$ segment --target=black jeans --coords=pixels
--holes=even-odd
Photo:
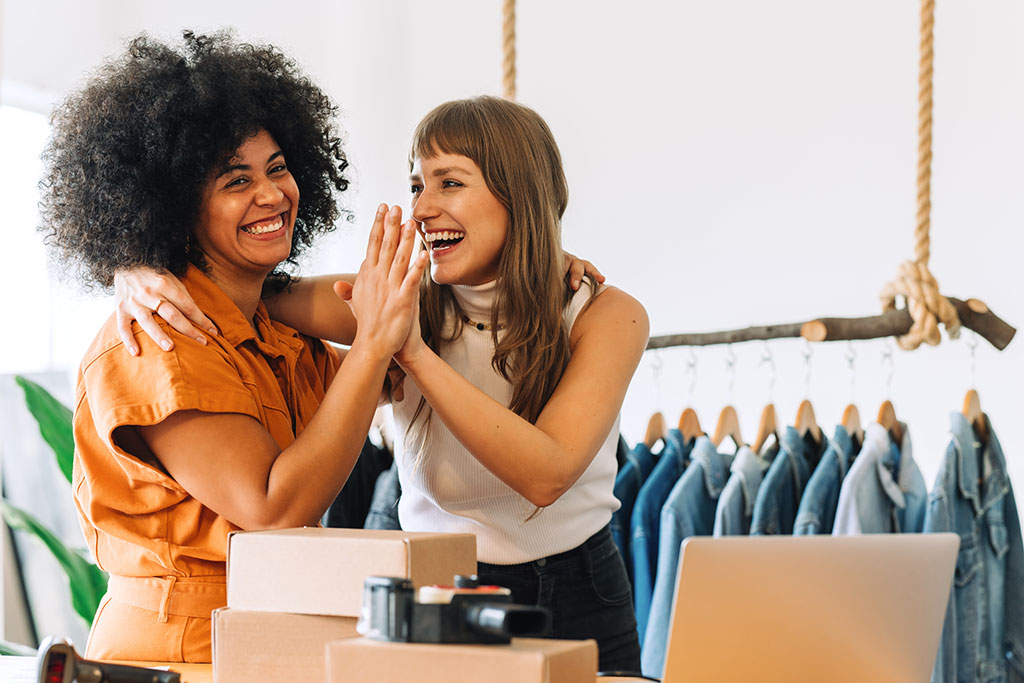
[[[551,610],[553,617],[552,637],[564,639],[595,639],[599,647],[599,671],[640,671],[640,650],[630,585],[623,561],[607,526],[577,548],[539,560],[515,565],[496,565],[478,562],[478,574],[481,584],[497,585],[510,588],[515,603],[544,606]]]

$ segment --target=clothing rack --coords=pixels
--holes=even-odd
[[[851,318],[819,318],[805,322],[749,327],[741,329],[713,332],[676,334],[650,337],[646,349],[656,349],[679,346],[703,346],[785,338],[803,338],[812,342],[862,340],[898,336],[909,333],[914,321],[908,309],[902,308],[871,317]],[[977,299],[962,300],[950,297],[949,301],[956,310],[962,326],[972,330],[999,350],[1005,349],[1016,333],[1016,329],[991,311],[986,304]]]

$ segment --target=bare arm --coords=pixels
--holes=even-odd
[[[572,356],[562,378],[534,425],[528,422],[472,385],[419,340],[415,324],[410,339],[396,358],[416,384],[436,414],[467,449],[498,478],[539,507],[550,505],[572,486],[590,464],[613,425],[631,379],[643,352],[650,328],[645,309],[634,299],[618,289],[606,288],[578,318],[571,335]]]
[[[215,335],[217,331],[212,323],[200,310],[179,280],[169,272],[145,267],[132,268],[115,274],[115,310],[119,335],[130,353],[137,356],[140,351],[131,330],[131,322],[136,319],[146,334],[165,350],[173,349],[173,339],[154,321],[154,314],[160,315],[172,328],[202,344],[206,344],[206,338],[197,327]],[[284,323],[305,334],[349,346],[356,336],[356,320],[350,309],[341,299],[350,291],[356,276],[352,274],[336,274],[298,278],[287,290],[264,300],[271,317]],[[577,290],[584,273],[603,283],[605,278],[592,263],[565,252],[565,267],[573,290]]]
[[[356,336],[356,320],[350,308],[339,296],[335,287],[349,291],[356,278],[355,274],[335,274],[299,278],[289,289],[263,300],[272,318],[280,321],[305,334],[349,346]]]
[[[418,254],[409,268],[416,238],[411,222],[400,228],[401,211],[388,215],[386,229],[379,213],[374,225],[367,251],[350,302],[364,322],[315,416],[293,443],[281,450],[265,428],[253,418],[239,414],[186,411],[175,413],[157,425],[136,428],[144,444],[174,479],[202,503],[244,529],[314,525],[341,488],[357,458],[375,410],[378,392],[391,357],[407,337],[415,315],[419,281],[426,263],[426,253]]]

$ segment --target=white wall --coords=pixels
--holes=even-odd
[[[564,243],[601,266],[611,281],[641,299],[651,316],[653,334],[721,329],[831,315],[867,316],[878,312],[877,293],[902,260],[912,257],[916,161],[918,8],[916,2],[776,0],[573,2],[519,0],[519,97],[548,119],[562,148],[572,190]],[[283,9],[280,3],[5,0],[0,44],[5,93],[59,93],[80,80],[84,71],[141,29],[165,35],[185,26],[235,25],[243,37],[274,41],[297,57],[341,105],[357,184],[347,200],[357,218],[321,248],[310,270],[355,270],[372,208],[380,201],[405,202],[406,141],[419,116],[444,99],[500,90],[500,0],[295,2]],[[981,298],[1011,323],[1024,324],[1019,254],[1024,253],[1022,209],[1024,138],[1024,9],[1014,0],[940,1],[936,21],[932,268],[946,294]],[[944,342],[940,348],[897,353],[892,398],[914,435],[915,454],[930,484],[945,447],[948,411],[958,409],[970,377],[966,344]],[[1017,489],[1024,487],[1024,440],[1017,427],[1024,353],[1020,339],[1000,354],[982,342],[977,352],[977,387],[1004,445]],[[684,349],[647,354],[623,406],[623,429],[630,441],[641,437],[649,413],[659,407],[673,421],[687,399]],[[833,424],[852,392],[842,344],[814,346],[810,390],[821,423]],[[768,394],[768,370],[758,365],[762,344],[738,346],[734,401],[748,435]],[[708,429],[728,395],[723,348],[697,349],[698,375],[693,401]],[[790,419],[805,391],[800,342],[771,343],[778,376],[773,398],[783,418]],[[879,342],[857,343],[855,396],[864,416],[872,416],[885,391]],[[73,368],[106,304],[58,329],[49,364]],[[656,356],[663,364],[657,383],[651,370]]]

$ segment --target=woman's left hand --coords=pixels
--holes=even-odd
[[[605,281],[605,277],[591,262],[581,259],[570,253],[563,251],[565,264],[565,269],[566,273],[569,277],[571,288],[575,291],[579,289],[583,275],[588,275],[598,283],[602,285]]]

